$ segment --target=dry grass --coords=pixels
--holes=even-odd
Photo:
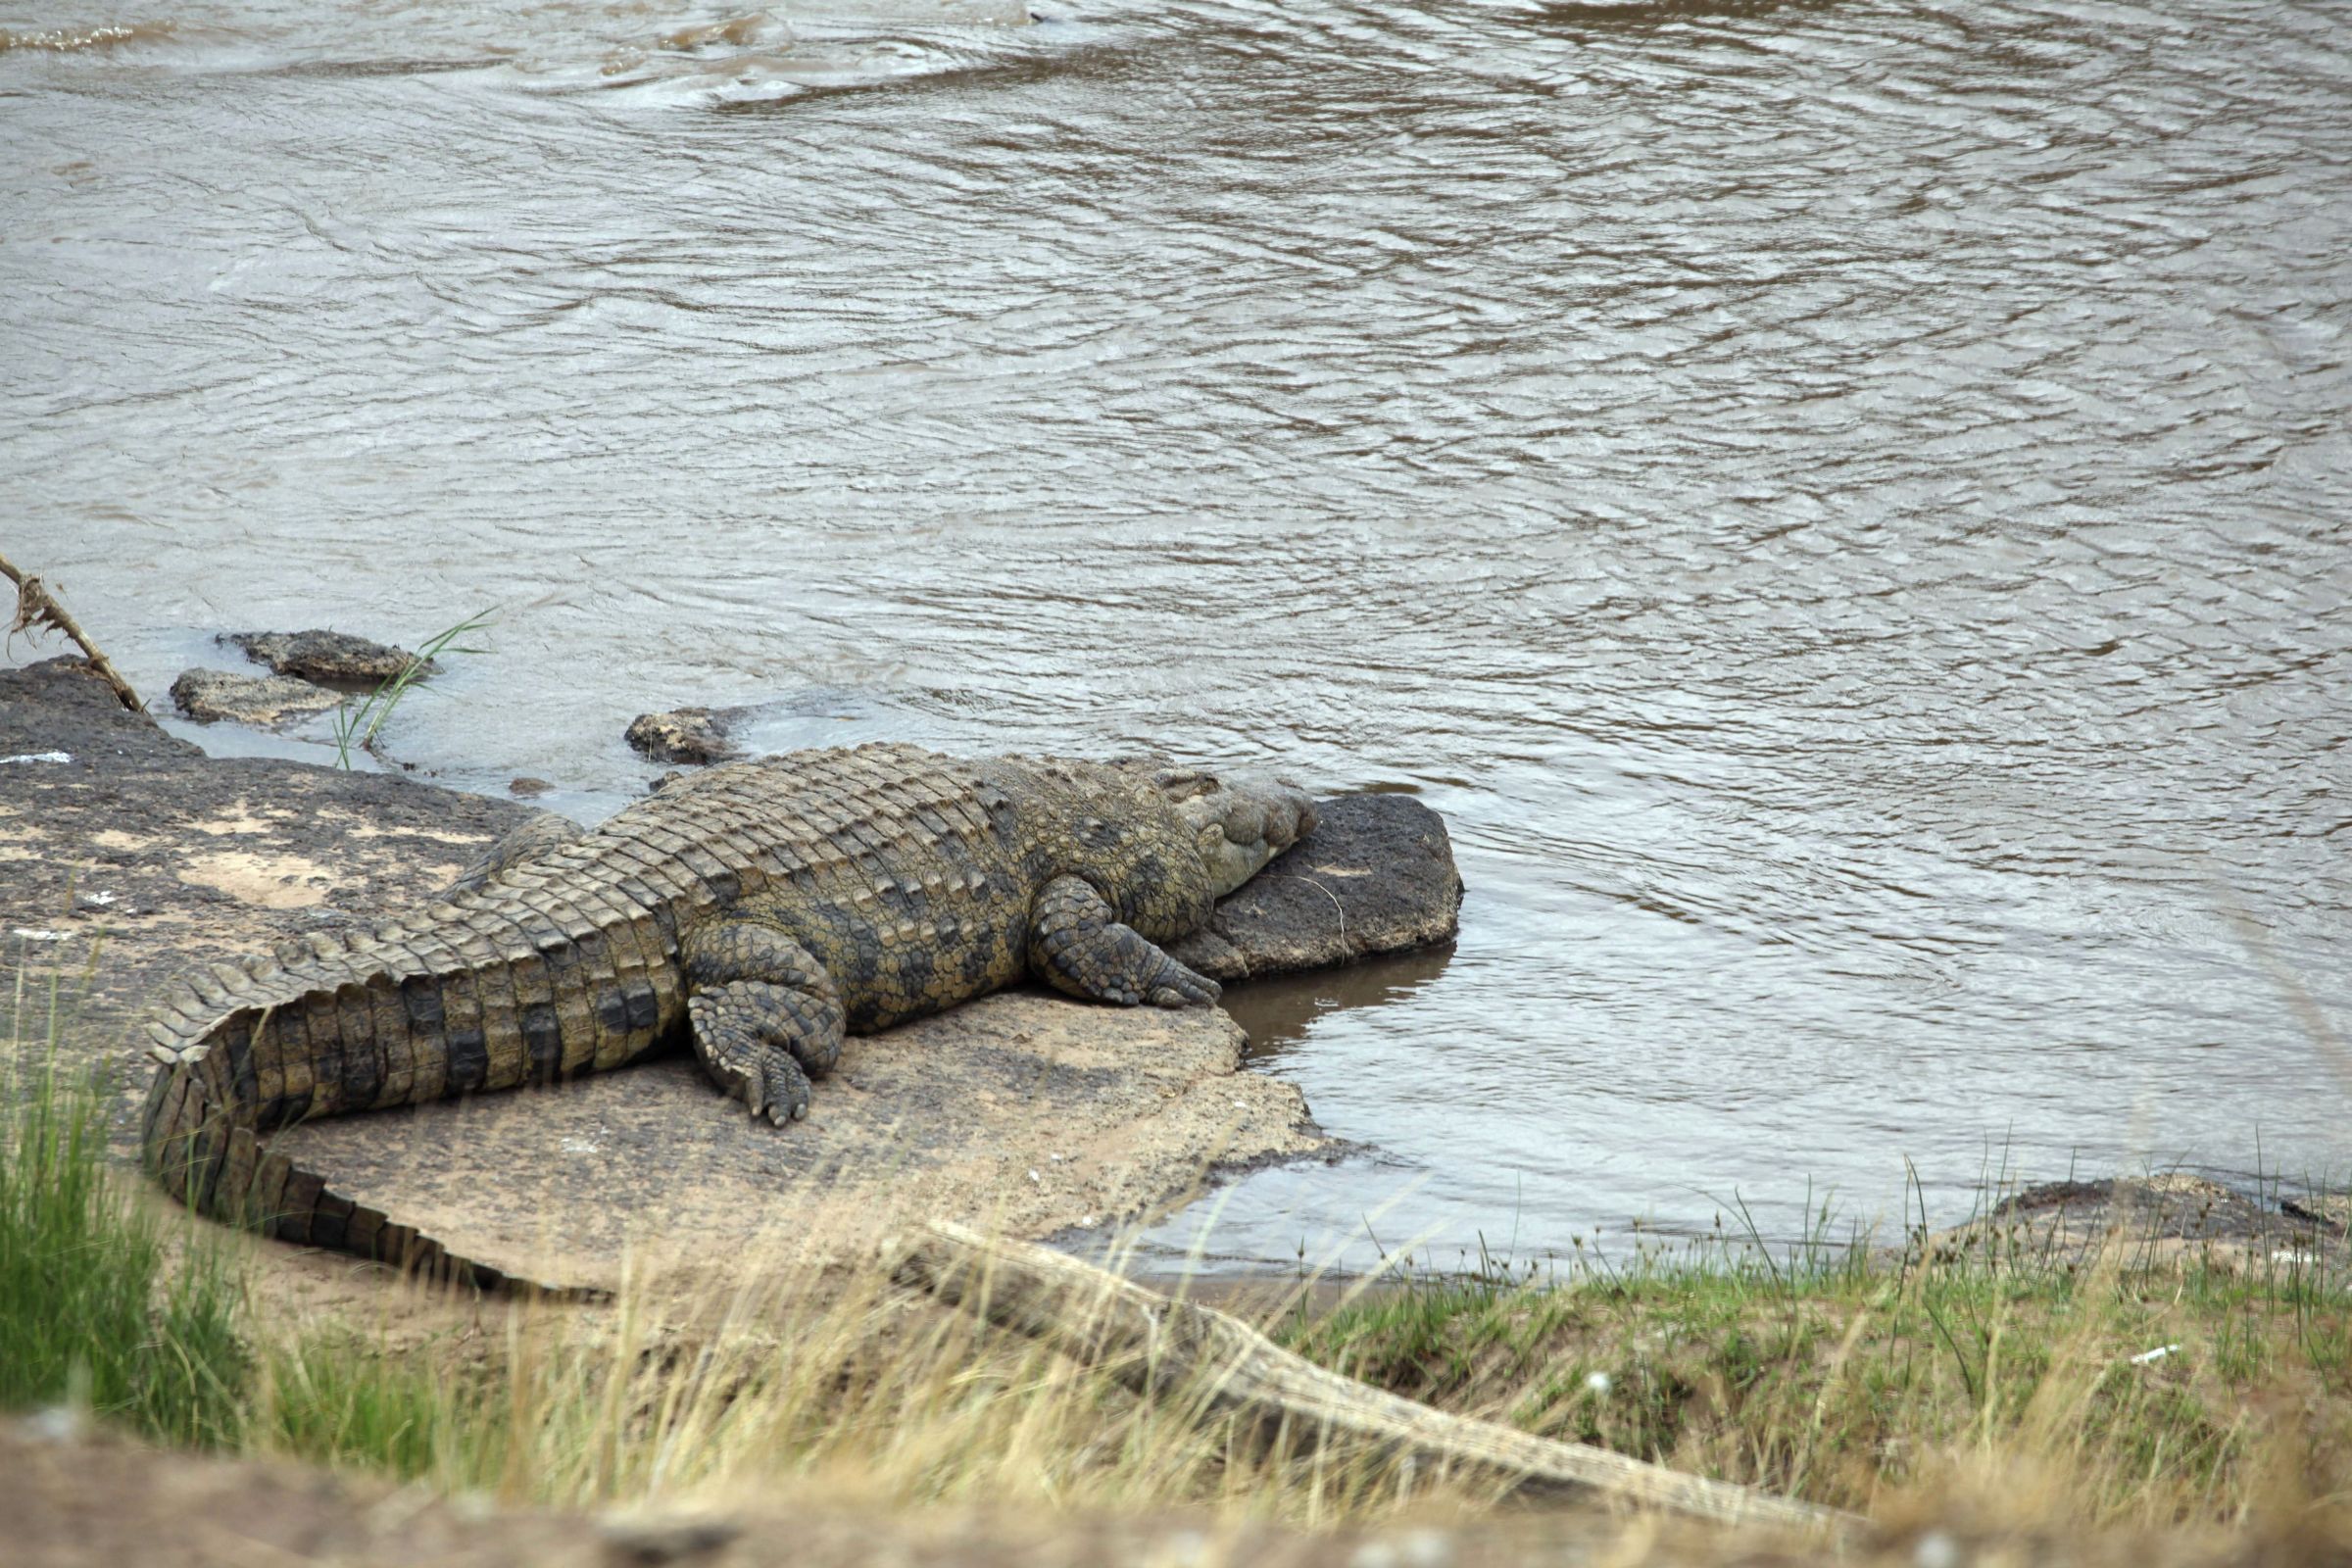
[[[2117,1527],[2269,1540],[2280,1532],[2352,1542],[2352,1304],[2340,1283],[2296,1270],[2238,1272],[2204,1264],[2136,1270],[2118,1248],[2090,1270],[1990,1267],[1981,1259],[1878,1264],[1862,1253],[1810,1267],[1651,1266],[1555,1288],[1493,1277],[1413,1280],[1319,1309],[1302,1294],[1262,1315],[1270,1330],[1311,1357],[1439,1406],[1861,1512],[1891,1526],[1960,1517],[2058,1535]],[[282,1344],[260,1356],[241,1446],[418,1479],[437,1491],[554,1505],[657,1506],[795,1495],[884,1511],[956,1502],[1098,1515],[1187,1510],[1318,1528],[1479,1514],[1494,1493],[1436,1487],[1365,1452],[1270,1449],[1229,1416],[1209,1414],[1204,1390],[1148,1400],[1028,1340],[899,1290],[880,1256],[871,1265],[772,1275],[723,1293],[665,1302],[641,1281],[594,1314],[507,1302],[428,1345],[393,1351],[378,1333]]]
[[[1429,1402],[1885,1519],[1917,1511],[1920,1499],[1998,1495],[2015,1515],[2077,1527],[2239,1527],[2288,1511],[2340,1519],[2352,1494],[2352,1299],[2343,1281],[2292,1263],[2243,1268],[2192,1254],[2135,1267],[2138,1250],[2119,1238],[2086,1268],[1973,1255],[1885,1259],[1858,1249],[1764,1265],[1752,1256],[1643,1264],[1555,1289],[1491,1276],[1421,1281],[1318,1317],[1296,1317],[1280,1331],[1301,1353]]]
[[[1378,1521],[1407,1509],[1417,1517],[1457,1515],[1490,1499],[1433,1484],[1384,1457],[1335,1446],[1271,1446],[1234,1417],[1210,1412],[1206,1388],[1140,1398],[1103,1373],[893,1284],[886,1254],[865,1265],[776,1272],[719,1295],[666,1301],[641,1281],[625,1286],[614,1305],[590,1311],[503,1302],[478,1326],[394,1351],[380,1331],[285,1341],[260,1357],[242,1447],[416,1479],[444,1494],[483,1494],[509,1503],[640,1508],[792,1494],[887,1511],[941,1502],[1099,1514],[1202,1509],[1221,1519],[1277,1521],[1314,1528]]]

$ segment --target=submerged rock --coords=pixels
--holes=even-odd
[[[433,673],[438,666],[407,650],[348,634],[319,629],[290,633],[269,632],[227,634],[222,639],[269,666],[276,675],[334,685],[372,687],[397,676],[414,665],[420,665],[419,676]]]
[[[743,758],[745,750],[727,737],[730,722],[740,710],[714,710],[705,707],[688,707],[666,711],[641,714],[630,723],[624,735],[629,744],[651,761],[704,764]]]
[[[1169,949],[1181,960],[1221,983],[1318,968],[1449,941],[1455,934],[1464,891],[1443,818],[1418,801],[1400,794],[1363,794],[1319,801],[1317,828],[1219,905],[1209,926]]]
[[[343,699],[338,694],[301,680],[270,676],[246,675],[207,668],[194,668],[183,672],[170,690],[178,710],[188,717],[205,722],[226,721],[268,727],[336,708]]]

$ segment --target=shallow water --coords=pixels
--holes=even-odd
[[[1742,1200],[1767,1234],[1796,1234],[1826,1193],[1846,1219],[1900,1225],[1907,1170],[1934,1219],[1958,1218],[1983,1173],[2167,1164],[2319,1175],[2352,1161],[2343,1032],[2352,880],[2347,629],[2352,515],[2352,31],[2332,5],[1216,3],[866,6],[743,14],[673,3],[287,5],[280,0],[0,0],[0,494],[9,555],[44,565],[141,689],[159,695],[220,628],[328,624],[413,641],[486,606],[499,626],[394,720],[393,752],[473,788],[538,775],[579,815],[612,809],[650,774],[617,739],[633,712],[687,702],[770,702],[769,744],[893,734],[964,748],[1161,749],[1227,762],[1271,760],[1322,788],[1409,787],[1447,816],[1471,892],[1458,950],[1234,1000],[1329,1129],[1379,1152],[1248,1178],[1225,1198],[1212,1249],[1267,1260],[1333,1243],[1547,1252],[1635,1221],[1702,1234]]]

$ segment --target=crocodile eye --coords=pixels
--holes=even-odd
[[[1177,802],[1183,802],[1214,791],[1218,786],[1214,775],[1196,769],[1166,768],[1154,772],[1152,780],[1154,785]]]

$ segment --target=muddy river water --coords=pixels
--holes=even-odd
[[[1284,768],[1318,787],[1411,789],[1447,816],[1470,891],[1457,950],[1235,996],[1272,1070],[1366,1154],[1250,1177],[1224,1195],[1211,1249],[1277,1261],[1338,1242],[1540,1254],[1629,1228],[1802,1230],[1808,1202],[1893,1228],[1909,1201],[1956,1220],[1983,1174],[2173,1166],[2316,1177],[2352,1171],[2352,19],[2331,3],[1515,3],[1505,0],[1055,0],[699,9],[690,1],[0,0],[0,539],[50,574],[134,681],[158,696],[221,628],[331,625],[413,642],[481,608],[499,623],[393,722],[394,753],[474,789],[535,774],[584,817],[635,795],[650,772],[618,741],[632,713],[685,702],[765,703],[768,744],[898,734],[956,748],[1161,749]]]

